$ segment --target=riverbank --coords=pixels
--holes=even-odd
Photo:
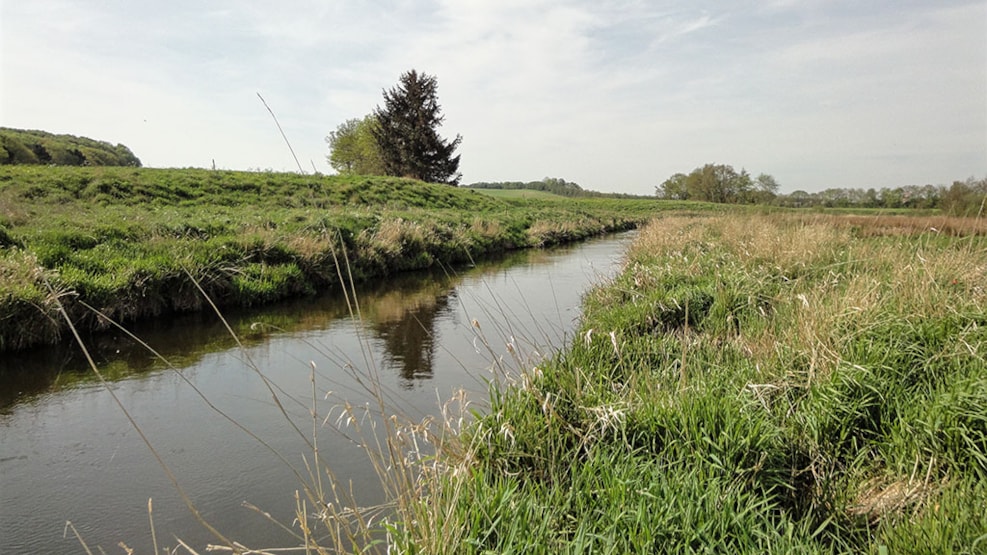
[[[393,538],[401,552],[508,553],[827,553],[980,552],[987,543],[987,294],[987,221],[970,219],[759,214],[663,218],[641,231],[619,278],[594,290],[585,301],[584,321],[569,350],[491,393],[491,409],[450,443],[440,442],[439,473],[426,473],[425,500],[406,505],[407,517]]]
[[[120,399],[208,522],[230,539],[255,548],[300,546],[298,538],[242,504],[246,499],[289,529],[297,530],[295,492],[321,494],[311,506],[372,507],[387,501],[374,467],[361,445],[370,448],[369,421],[385,424],[373,414],[378,392],[388,412],[421,423],[423,418],[443,419],[437,396],[447,397],[463,387],[482,399],[490,354],[472,342],[475,317],[487,331],[512,329],[519,333],[516,346],[524,352],[546,351],[571,335],[582,292],[603,276],[612,276],[634,232],[606,236],[557,248],[517,250],[448,271],[409,272],[355,286],[361,317],[353,317],[338,291],[247,309],[222,311],[236,339],[213,313],[194,313],[127,326],[156,353],[112,330],[85,342],[111,392]],[[94,554],[121,543],[159,553],[191,553],[174,544],[176,536],[202,554],[219,541],[196,521],[162,471],[73,344],[0,355],[0,424],[3,428],[0,499],[0,553],[72,553],[83,549],[73,535],[63,536],[66,518],[73,522]],[[160,550],[151,549],[146,499],[153,498],[154,519]],[[298,432],[276,406],[264,382],[271,384]],[[337,417],[350,406],[363,433]],[[324,484],[340,484],[335,491],[318,487],[317,464]],[[320,534],[316,540],[327,550],[332,546]]]
[[[221,307],[258,305],[338,286],[341,277],[358,281],[404,271],[465,262],[494,252],[564,243],[612,231],[631,229],[667,209],[707,209],[708,205],[640,200],[584,199],[497,199],[471,190],[393,178],[304,176],[297,174],[180,169],[7,167],[0,169],[0,352],[58,342],[68,329],[56,308],[60,300],[79,329],[92,332],[108,326],[107,318],[121,323],[208,308],[206,295]]]

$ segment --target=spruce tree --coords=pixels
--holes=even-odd
[[[383,91],[384,107],[379,106],[373,111],[378,123],[372,132],[378,144],[385,172],[389,175],[415,178],[423,181],[458,185],[461,175],[458,171],[460,156],[453,153],[461,142],[461,135],[449,142],[440,137],[437,131],[443,120],[437,98],[437,82],[436,77],[410,70],[402,75],[397,86],[389,91]]]

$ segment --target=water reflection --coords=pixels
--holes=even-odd
[[[366,329],[384,348],[385,367],[396,369],[403,380],[402,387],[413,388],[415,380],[433,378],[436,347],[436,321],[449,316],[455,305],[456,288],[466,276],[481,278],[520,264],[537,264],[549,255],[543,251],[521,251],[493,260],[480,261],[474,267],[444,268],[391,276],[385,280],[357,285],[358,310]],[[77,345],[67,342],[56,346],[2,355],[0,359],[0,414],[6,413],[16,404],[47,393],[88,384],[96,380]],[[224,311],[224,317],[244,345],[248,347],[259,344],[272,334],[326,330],[334,321],[350,317],[350,308],[343,293],[337,290],[314,297],[295,300],[259,309]],[[236,341],[215,314],[207,312],[181,315],[130,325],[128,329],[176,368],[195,366],[205,355],[236,347]],[[124,332],[113,330],[87,337],[85,341],[102,374],[109,380],[131,378],[167,368],[167,364]]]
[[[391,366],[397,367],[402,378],[409,382],[415,379],[432,378],[436,347],[434,331],[437,316],[450,310],[450,293],[423,299],[422,302],[409,306],[401,306],[401,310],[395,315],[390,315],[386,312],[378,312],[375,318],[371,318],[371,328],[376,336],[382,340]],[[380,308],[392,308],[383,303]]]
[[[398,276],[358,287],[360,321],[351,317],[345,298],[339,291],[253,311],[227,311],[225,316],[246,347],[241,351],[214,313],[194,314],[136,325],[132,331],[174,364],[180,376],[123,333],[105,333],[87,340],[103,373],[114,382],[111,387],[213,525],[249,545],[285,545],[293,540],[239,505],[245,499],[287,524],[295,517],[296,470],[304,472],[311,445],[295,431],[313,429],[326,463],[363,505],[380,503],[385,496],[364,451],[331,425],[313,428],[313,413],[327,417],[342,403],[362,404],[370,400],[355,382],[374,372],[388,407],[414,419],[440,416],[437,400],[465,387],[483,396],[491,358],[506,355],[505,338],[530,353],[561,346],[578,315],[581,291],[612,267],[628,236],[554,250],[522,252],[471,268]],[[77,551],[77,543],[62,536],[65,520],[73,520],[91,545],[112,546],[147,536],[146,498],[153,497],[158,534],[178,535],[198,547],[211,540],[191,516],[131,426],[103,389],[95,385],[76,346],[64,346],[0,357],[0,532],[4,552],[33,553]],[[270,385],[276,388],[288,414],[283,415],[271,398]],[[218,411],[256,435],[248,436],[217,415]],[[257,436],[289,462],[257,446]],[[475,340],[490,341],[488,350],[478,349]],[[474,318],[482,323],[482,332],[470,324]],[[310,361],[318,366],[312,383]]]

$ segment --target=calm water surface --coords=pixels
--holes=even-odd
[[[254,504],[289,526],[295,515],[294,493],[300,486],[292,468],[209,406],[202,397],[276,449],[294,469],[303,473],[312,453],[291,422],[312,437],[313,364],[319,421],[345,401],[360,404],[369,398],[353,377],[376,372],[393,411],[413,418],[437,413],[440,401],[465,388],[480,405],[485,401],[485,382],[496,359],[513,360],[508,347],[534,357],[561,347],[579,315],[580,298],[589,286],[612,274],[630,237],[629,233],[561,249],[523,252],[466,269],[402,276],[357,289],[362,319],[351,318],[341,293],[310,298],[258,311],[226,314],[245,347],[239,348],[216,315],[198,314],[137,326],[133,331],[178,369],[174,370],[123,334],[105,334],[89,341],[98,365],[114,392],[206,519],[228,537],[255,548],[295,545],[289,536],[243,503]],[[192,517],[159,464],[105,387],[94,381],[76,347],[66,346],[0,357],[0,553],[83,553],[72,533],[64,537],[65,523],[70,520],[91,548],[99,545],[109,553],[120,552],[119,541],[143,553],[153,552],[146,508],[152,497],[158,545],[175,546],[175,535],[197,549],[217,541]],[[383,501],[378,481],[362,449],[328,425],[317,431],[321,456],[362,505]],[[267,386],[274,388],[291,421],[283,416]],[[472,321],[480,323],[480,338]]]

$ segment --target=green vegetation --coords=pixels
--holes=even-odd
[[[376,119],[372,114],[360,119],[350,119],[340,125],[326,137],[330,152],[327,159],[331,167],[342,175],[386,175],[380,150],[371,130],[378,124]]]
[[[141,162],[126,146],[119,144],[115,146],[107,142],[69,135],[58,135],[41,131],[0,128],[0,164],[21,164],[71,166],[141,166]]]
[[[640,233],[618,278],[587,295],[583,325],[568,351],[492,390],[491,407],[453,440],[437,437],[438,457],[416,489],[419,501],[402,503],[401,525],[391,529],[398,552],[424,553],[980,553],[987,547],[987,346],[987,221],[980,219],[837,216],[735,213],[716,216],[679,215],[658,219]]]
[[[397,86],[383,92],[384,106],[375,108],[373,112],[361,119],[351,119],[341,124],[325,138],[331,149],[327,158],[331,166],[342,175],[385,175],[409,178],[458,186],[461,175],[458,171],[460,156],[454,154],[461,141],[461,136],[447,142],[437,132],[444,119],[437,98],[437,78],[412,70],[401,75]]]
[[[375,108],[373,115],[376,125],[370,125],[370,132],[376,141],[386,175],[409,177],[425,181],[458,185],[461,175],[458,170],[461,156],[454,154],[462,139],[459,135],[450,142],[440,137],[437,130],[444,120],[437,98],[437,78],[411,70],[401,75],[397,86],[383,93],[384,107]]]
[[[205,300],[192,279],[220,306],[248,306],[311,293],[340,283],[335,261],[347,256],[354,279],[360,280],[401,271],[462,262],[493,252],[573,241],[604,232],[630,228],[652,217],[655,211],[680,205],[649,200],[500,200],[473,191],[400,178],[334,177],[224,171],[10,166],[0,169],[0,351],[57,341],[66,329],[55,309],[59,298],[82,329],[100,329],[108,323],[87,307],[122,322],[169,313],[204,309]]]
[[[830,208],[860,210],[940,210],[952,216],[982,216],[987,202],[987,178],[979,179],[971,177],[964,181],[956,181],[949,187],[938,185],[911,185],[893,188],[869,189],[831,188],[813,193],[797,190],[789,194],[778,194],[779,185],[772,175],[761,173],[754,179],[743,169],[738,173],[732,166],[720,164],[707,164],[687,174],[676,173],[656,187],[656,195],[662,199],[689,200],[736,204],[757,204],[793,208]]]
[[[546,177],[539,181],[527,182],[479,182],[468,185],[472,188],[487,190],[522,190],[539,191],[567,197],[577,197],[589,193],[576,183],[567,181],[561,178],[554,178]]]
[[[795,191],[787,195],[779,195],[770,203],[778,206],[793,207],[820,207],[844,209],[923,210],[939,210],[950,215],[976,217],[984,214],[984,203],[987,198],[987,178],[978,180],[972,177],[964,181],[954,181],[950,187],[939,185],[911,185],[893,188],[867,189],[832,188],[813,193],[802,191]]]
[[[539,181],[525,182],[481,182],[471,183],[468,187],[488,192],[493,191],[532,191],[573,198],[648,198],[640,196],[617,193],[603,193],[584,189],[576,183],[560,178],[546,177]],[[503,192],[502,196],[510,196],[527,197],[530,195],[511,195]],[[492,193],[497,197],[497,193]]]
[[[497,198],[506,199],[554,199],[558,200],[564,198],[554,193],[540,190],[520,189],[493,189],[477,188],[476,190],[483,194]]]
[[[710,202],[740,204],[749,203],[766,204],[775,198],[779,185],[772,175],[762,173],[754,180],[744,168],[738,173],[732,166],[723,164],[707,164],[694,170],[687,175],[679,173],[673,175],[656,188],[656,193],[660,198],[686,200],[697,200]]]

